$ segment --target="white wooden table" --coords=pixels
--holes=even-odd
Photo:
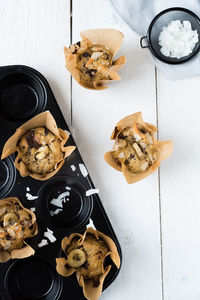
[[[121,271],[114,283],[103,294],[101,299],[108,300],[200,300],[200,184],[199,180],[200,160],[200,142],[199,109],[200,81],[199,77],[172,82],[164,78],[155,68],[147,51],[140,49],[139,38],[122,20],[114,10],[108,0],[68,0],[0,0],[0,65],[25,64],[37,69],[47,78],[58,101],[96,187],[100,189],[100,196],[121,244],[123,252],[123,263]],[[159,138],[164,140],[173,139],[175,148],[172,156],[162,163],[160,170],[139,183],[128,185],[122,175],[107,165],[103,160],[104,153],[113,147],[109,137],[115,125],[123,116],[142,110],[144,120],[158,125]],[[73,79],[71,87],[69,74],[65,69],[63,46],[80,40],[79,32],[85,29],[104,27],[117,28],[126,36],[118,55],[125,54],[127,58],[127,63],[120,72],[124,80],[112,84],[106,91],[92,91],[81,88]]]

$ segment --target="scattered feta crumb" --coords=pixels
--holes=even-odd
[[[67,191],[62,193],[57,197],[59,198],[54,198],[49,202],[52,204],[58,207],[63,208],[63,204],[65,197],[70,195],[69,191]]]
[[[86,227],[86,228],[90,228],[91,227],[96,230],[96,227],[95,227],[92,219],[90,217],[89,222],[89,223]]]
[[[86,168],[83,164],[79,164],[79,168],[84,178],[85,177],[88,175],[88,172]]]
[[[102,56],[102,52],[93,52],[91,56],[92,59],[96,60],[97,59],[101,56]]]
[[[47,227],[47,232],[48,232],[52,234],[53,234],[53,231],[51,230]]]
[[[89,196],[96,193],[99,193],[99,190],[97,189],[91,189],[87,191],[86,192],[86,196]]]
[[[48,228],[47,229],[46,233],[45,231],[44,233],[44,237],[48,238],[51,243],[54,243],[56,241],[56,237],[53,235],[53,231]]]
[[[28,188],[27,186],[26,191],[28,191],[29,193],[30,189],[29,186]]]
[[[35,207],[31,207],[30,209],[33,213],[34,211],[35,213],[36,209]]]
[[[188,55],[191,54],[195,46],[198,42],[199,41],[198,36],[197,30],[192,30],[191,24],[189,21],[185,21],[181,22],[180,20],[175,20],[177,21],[172,21],[166,26],[164,26],[160,34],[159,39],[159,44],[161,47],[160,52],[165,56],[179,59]]]
[[[73,172],[77,169],[76,168],[75,165],[71,165],[71,168]]]
[[[38,196],[34,196],[29,193],[26,193],[27,200],[34,200],[38,198]]]
[[[71,133],[67,130],[63,130],[70,136]]]
[[[62,212],[62,209],[60,208],[58,208],[54,211],[50,211],[50,215],[52,216],[57,215],[61,212]]]
[[[71,187],[67,186],[64,188],[67,190],[71,190]]]
[[[119,158],[124,158],[124,152],[120,152],[122,153],[119,153]]]
[[[42,239],[42,240],[38,245],[39,249],[40,248],[44,246],[48,245],[48,243],[47,239]]]

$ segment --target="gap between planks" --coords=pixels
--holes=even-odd
[[[163,268],[163,248],[162,229],[162,209],[161,200],[160,181],[160,167],[158,170],[158,181],[159,201],[159,213],[160,233],[160,251],[161,275],[161,282],[162,288],[161,286],[162,292],[162,300],[164,300],[164,287]],[[155,66],[155,87],[156,107],[156,124],[158,129],[157,134],[158,140],[159,138],[159,120],[158,122],[159,117],[158,98],[158,76],[157,69]],[[73,0],[70,0],[70,46],[73,42]],[[71,126],[73,129],[73,85],[72,76],[70,76],[70,95],[71,115]]]
[[[73,40],[73,0],[70,0],[70,45],[72,44]],[[73,89],[72,85],[73,81],[72,80],[72,75],[70,75],[70,99],[71,113],[70,111],[71,115],[71,126],[73,130],[73,102],[72,87]]]
[[[160,181],[161,183],[160,176],[160,166],[158,169],[158,183],[159,201],[159,214],[160,232],[160,255],[161,273],[161,280],[162,300],[164,300],[164,280],[163,261],[163,248],[162,229],[162,209],[161,196]],[[156,66],[155,69],[155,87],[156,105],[156,125],[158,129],[157,132],[157,137],[159,141],[159,117],[158,92],[158,74]]]

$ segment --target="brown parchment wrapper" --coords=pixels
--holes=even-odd
[[[22,248],[18,249],[14,249],[10,251],[0,251],[0,262],[2,263],[7,261],[10,259],[19,259],[28,257],[35,254],[35,250],[31,247],[24,241],[24,245]],[[30,210],[25,208],[21,203],[17,197],[8,197],[10,198],[1,199],[0,202],[0,208],[1,208],[7,205],[12,205],[19,204],[22,208],[24,210],[29,214],[31,215],[32,219],[33,229],[33,233],[30,237],[30,238],[38,234],[38,227],[36,221],[36,217],[34,213]]]
[[[1,158],[2,159],[17,151],[18,154],[15,160],[15,166],[20,173],[22,177],[30,176],[35,179],[43,181],[49,179],[57,173],[64,163],[65,158],[69,156],[73,152],[76,147],[74,146],[64,146],[67,141],[69,137],[67,132],[57,127],[56,123],[53,117],[49,111],[44,112],[39,114],[34,117],[25,123],[16,130],[15,134],[10,137],[4,146]],[[17,147],[18,140],[29,130],[37,127],[45,127],[50,130],[53,134],[61,140],[61,149],[64,154],[63,159],[59,160],[55,166],[55,168],[52,172],[45,174],[41,174],[31,173],[27,168],[25,164],[21,159],[21,157],[18,151],[18,145]]]
[[[104,84],[114,81],[121,80],[121,78],[117,73],[120,69],[125,63],[126,59],[124,55],[115,60],[112,65],[109,69],[109,73],[111,80],[94,81],[94,86],[93,88],[83,85],[80,81],[79,71],[77,67],[77,54],[75,53],[73,54],[70,48],[64,47],[64,51],[67,71],[68,70],[76,81],[83,87],[89,89],[96,90],[100,90],[108,88]],[[85,43],[85,42],[91,45],[96,44],[102,45],[110,49],[113,54],[113,59],[120,47],[123,40],[124,36],[121,32],[115,29],[92,29],[90,30],[85,30],[80,33],[82,39],[81,44]]]
[[[157,159],[153,165],[145,171],[140,173],[131,173],[128,169],[124,163],[122,163],[122,167],[121,167],[117,164],[113,158],[112,153],[114,150],[105,153],[104,158],[107,163],[114,168],[119,171],[123,173],[126,179],[129,184],[137,182],[145,178],[150,175],[157,170],[160,165],[161,161],[165,159],[171,155],[173,151],[173,141],[160,141],[156,140],[156,135],[157,129],[154,125],[144,122],[142,116],[142,112],[138,112],[136,113],[128,116],[119,121],[115,127],[114,131],[112,133],[110,138],[111,140],[115,140],[119,132],[123,129],[127,127],[133,127],[133,124],[136,123],[140,125],[149,132],[153,135],[153,142],[156,147],[158,152],[157,157]]]
[[[61,258],[57,258],[56,260],[57,264],[56,268],[58,273],[63,276],[66,277],[72,275],[75,271],[79,285],[83,288],[83,293],[85,297],[89,300],[97,300],[100,296],[102,292],[103,284],[104,281],[111,268],[111,265],[108,266],[104,268],[103,273],[99,278],[100,282],[99,286],[94,288],[93,284],[93,280],[91,279],[86,281],[75,268],[69,267],[67,264],[67,260],[66,256]],[[82,245],[85,239],[87,234],[91,234],[95,236],[98,240],[100,238],[105,241],[107,245],[109,250],[106,255],[107,257],[109,254],[116,267],[119,268],[120,266],[120,258],[115,244],[112,239],[105,235],[101,232],[93,229],[94,228],[88,228],[83,235],[76,233],[71,234],[69,238],[65,237],[62,241],[61,246],[63,251],[66,252],[65,251],[70,245],[73,239],[76,237],[80,238],[78,242],[79,245]]]

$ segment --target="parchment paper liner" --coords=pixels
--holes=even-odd
[[[15,160],[15,166],[20,173],[21,177],[30,176],[35,179],[43,181],[49,179],[57,173],[64,163],[65,158],[69,156],[73,152],[76,147],[74,146],[70,146],[64,147],[65,144],[69,137],[67,132],[57,127],[56,123],[53,117],[49,111],[44,112],[39,114],[34,117],[25,123],[16,130],[15,134],[10,137],[4,146],[1,158],[2,159],[17,151],[18,154]],[[61,140],[61,149],[64,154],[63,159],[59,160],[55,166],[55,170],[49,173],[42,175],[30,172],[27,168],[25,164],[21,159],[21,155],[19,154],[17,145],[18,141],[28,130],[33,129],[40,126],[45,127],[50,130],[53,134]]]
[[[35,252],[33,248],[31,247],[24,241],[24,245],[23,247],[19,249],[15,249],[10,251],[0,251],[0,262],[2,263],[7,261],[10,259],[19,259],[31,256],[32,254],[33,256]],[[38,227],[36,221],[36,217],[34,213],[30,210],[25,208],[21,203],[17,197],[8,197],[10,198],[1,199],[0,202],[0,208],[3,207],[8,204],[15,205],[15,204],[19,204],[22,208],[24,210],[30,214],[32,218],[33,229],[33,233],[30,237],[30,238],[34,236],[38,233]]]
[[[126,59],[124,55],[118,58],[117,60],[113,61],[113,65],[109,68],[109,72],[111,80],[94,81],[94,86],[93,88],[83,85],[80,81],[79,71],[77,68],[76,57],[77,59],[77,54],[72,54],[71,48],[64,47],[64,51],[66,64],[66,67],[71,74],[74,78],[81,86],[85,88],[95,90],[93,89],[100,90],[108,88],[104,84],[114,81],[121,80],[121,78],[117,73],[120,69],[125,63]],[[80,33],[82,39],[81,43],[86,42],[93,44],[97,44],[105,46],[109,48],[113,54],[113,59],[120,47],[124,37],[122,33],[115,29],[92,29],[90,30],[85,30]]]
[[[136,113],[128,116],[119,121],[115,127],[114,131],[112,133],[110,139],[114,141],[120,131],[124,128],[129,127],[133,127],[133,124],[136,123],[140,124],[142,127],[153,134],[153,142],[157,149],[158,150],[157,159],[153,165],[145,171],[140,173],[131,173],[128,169],[124,163],[122,163],[122,167],[119,166],[115,161],[112,156],[112,153],[114,150],[105,153],[104,158],[107,163],[114,168],[119,171],[123,172],[124,175],[128,183],[134,183],[143,179],[151,174],[157,170],[160,165],[161,161],[165,159],[170,156],[173,151],[173,142],[171,141],[158,141],[155,136],[157,129],[154,125],[147,123],[143,121],[142,115],[141,111]]]
[[[103,283],[105,278],[109,272],[111,268],[111,265],[107,266],[104,270],[105,273],[102,274],[99,279],[100,279],[100,283],[98,287],[94,287],[93,285],[93,281],[92,279],[85,281],[83,277],[75,269],[70,267],[66,265],[67,261],[66,257],[61,257],[63,258],[57,258],[56,260],[57,264],[56,268],[58,273],[63,276],[67,277],[71,275],[75,272],[76,272],[76,276],[79,284],[83,289],[84,296],[89,300],[97,300],[100,296],[102,292]],[[95,230],[92,228],[88,228],[83,235],[76,233],[71,234],[69,238],[65,237],[62,241],[61,246],[63,251],[65,252],[66,248],[70,245],[72,240],[76,237],[80,237],[79,244],[80,245],[82,245],[84,240],[85,240],[86,236],[87,233],[94,235],[97,239],[101,238],[105,241],[110,251],[105,255],[108,256],[109,254],[112,260],[118,269],[120,266],[120,259],[115,243],[112,241],[113,240],[99,231]]]

